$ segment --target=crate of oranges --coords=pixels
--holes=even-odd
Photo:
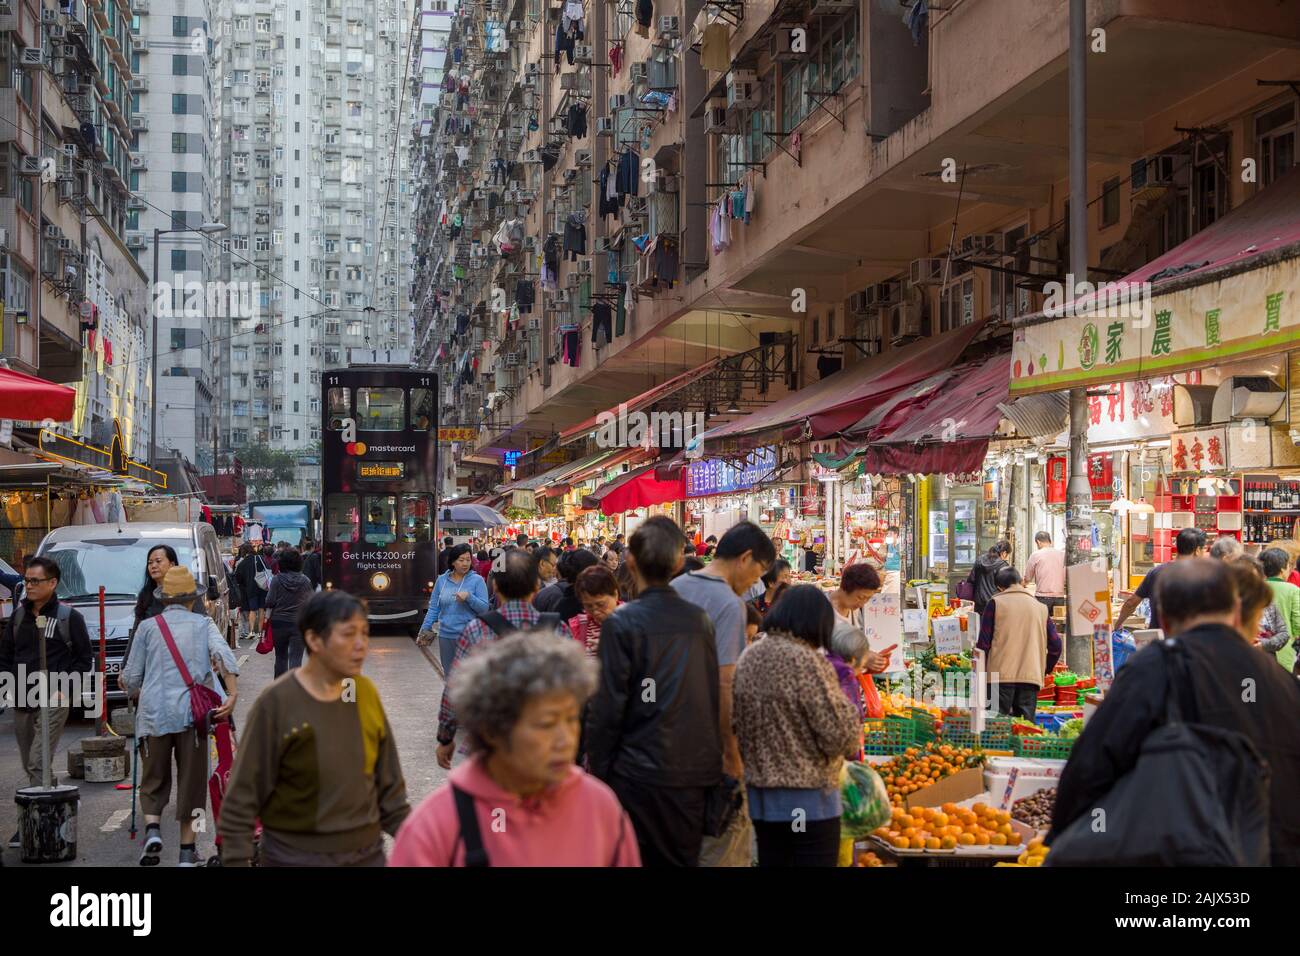
[[[915,729],[910,718],[897,716],[878,719],[868,719],[864,721],[864,753],[871,755],[894,755],[903,753],[913,745]]]
[[[871,837],[894,853],[967,853],[989,855],[1016,855],[1025,837],[1008,813],[977,803],[967,809],[952,803],[946,803],[937,808],[915,808],[909,811],[895,806],[890,822],[874,831]]]
[[[875,768],[884,781],[892,804],[900,808],[910,796],[940,780],[966,769],[983,765],[984,756],[968,750],[954,747],[937,740],[922,745],[912,746]]]

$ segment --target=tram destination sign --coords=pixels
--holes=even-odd
[[[405,479],[405,463],[400,461],[357,461],[357,476],[359,480],[391,481]]]

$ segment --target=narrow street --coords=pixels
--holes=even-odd
[[[416,804],[443,782],[447,773],[437,766],[433,755],[436,718],[443,685],[430,658],[405,635],[373,637],[364,671],[377,684],[398,745],[412,805]],[[131,792],[116,789],[116,784],[66,780],[67,752],[96,731],[93,720],[69,720],[52,763],[61,780],[79,785],[81,801],[78,819],[78,857],[65,866],[137,866],[141,837],[130,840]],[[236,654],[241,666],[240,698],[236,708],[236,724],[241,727],[257,695],[272,679],[274,656],[256,654],[254,641],[242,642]],[[18,760],[12,710],[0,715],[0,790],[7,795],[26,784]],[[161,824],[165,847],[161,866],[175,866],[179,828],[169,809]],[[0,811],[0,829],[5,842],[16,828],[16,811],[9,797]],[[199,856],[206,858],[214,853],[213,832],[198,834]],[[21,865],[19,850],[0,846],[5,867]],[[137,826],[143,834],[143,817],[137,806]]]

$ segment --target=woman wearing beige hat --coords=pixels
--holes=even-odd
[[[195,726],[188,689],[191,681],[211,688],[224,698],[221,706],[212,712],[213,719],[226,719],[235,706],[238,668],[232,652],[211,618],[186,610],[186,605],[203,595],[189,569],[179,566],[168,569],[154,595],[164,606],[162,613],[141,621],[119,682],[128,694],[139,693],[135,732],[141,743],[140,801],[145,815],[146,833],[140,864],[146,866],[157,865],[162,851],[160,820],[171,794],[173,760],[177,778],[176,817],[180,826],[179,866],[199,866],[194,834],[196,818],[206,810],[208,767],[208,728]],[[228,686],[224,690],[213,669],[214,659],[221,663]]]

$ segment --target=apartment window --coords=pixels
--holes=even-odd
[[[170,111],[175,115],[183,115],[188,113],[188,97],[186,94],[174,93],[171,99],[172,106]]]
[[[271,27],[271,17],[259,17],[256,18],[256,32],[261,33],[270,33]]]
[[[171,151],[174,153],[183,153],[187,152],[188,146],[188,138],[186,133],[172,133],[171,138]]]
[[[1100,205],[1100,228],[1104,229],[1115,225],[1119,222],[1120,214],[1120,185],[1121,181],[1119,177],[1114,177],[1102,183],[1102,195]]]
[[[188,72],[188,56],[175,53],[172,57],[172,75],[177,76],[185,76]]]
[[[1230,155],[1228,135],[1220,135],[1197,143],[1194,148],[1194,160],[1192,171],[1191,231],[1195,233],[1209,226],[1227,211],[1228,186],[1227,179],[1220,167],[1221,162],[1226,168]]]
[[[1255,132],[1259,162],[1259,183],[1266,187],[1296,164],[1296,137],[1297,133],[1296,100],[1290,100],[1282,105],[1273,108],[1257,116],[1255,120]]]
[[[175,249],[170,252],[171,269],[175,272],[185,271],[187,267],[187,253],[183,250]]]
[[[187,174],[184,172],[172,172],[171,177],[171,190],[174,192],[183,192],[187,191]]]
[[[175,37],[188,37],[190,33],[189,22],[189,18],[184,16],[172,16],[172,35]]]

